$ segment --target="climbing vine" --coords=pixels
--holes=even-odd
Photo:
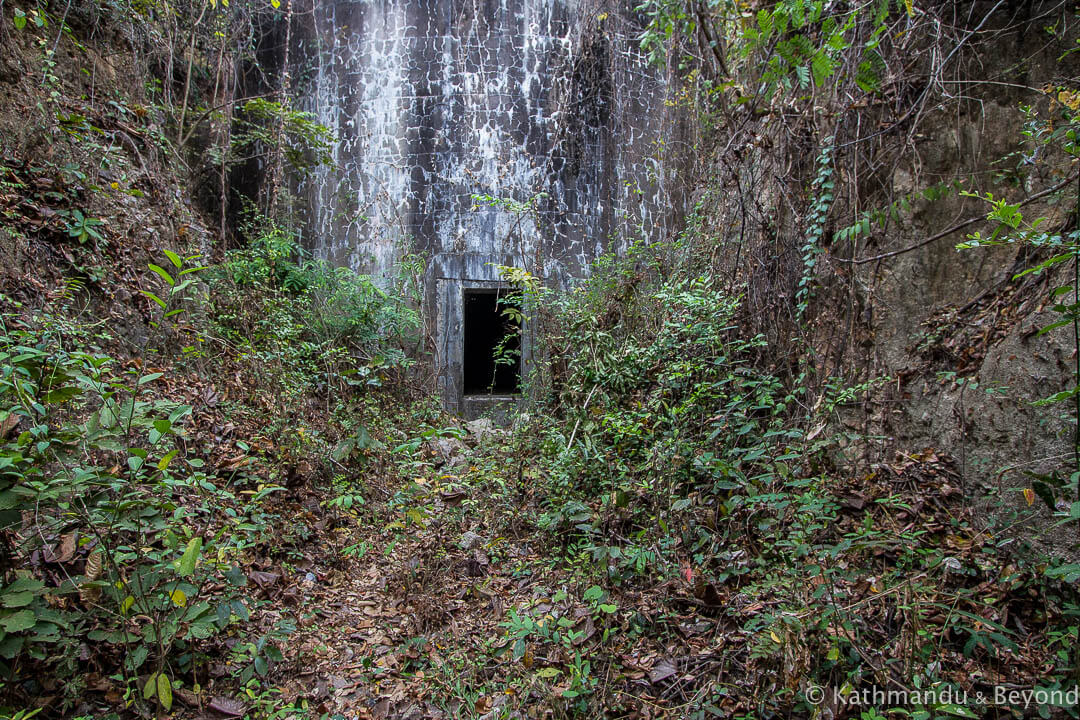
[[[811,186],[811,205],[806,217],[806,230],[802,247],[803,272],[799,280],[795,296],[797,321],[802,322],[812,295],[812,289],[818,257],[822,251],[822,241],[825,235],[827,217],[834,200],[834,188],[832,159],[833,147],[833,138],[826,138],[825,144],[816,161],[818,169]]]

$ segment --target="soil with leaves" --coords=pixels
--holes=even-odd
[[[952,463],[929,450],[877,467],[868,475],[834,483],[828,519],[796,541],[802,530],[780,525],[770,542],[754,541],[752,531],[707,553],[696,551],[683,533],[713,510],[696,501],[658,521],[657,531],[628,538],[597,531],[623,523],[633,512],[600,499],[583,506],[561,531],[538,530],[526,519],[545,505],[542,476],[512,451],[512,432],[495,432],[444,461],[444,443],[428,441],[430,471],[394,489],[397,514],[362,512],[357,528],[343,527],[339,550],[349,558],[314,584],[299,582],[308,618],[302,621],[283,697],[307,703],[313,712],[363,717],[767,717],[777,713],[842,717],[874,708],[849,699],[865,683],[914,688],[934,686],[943,700],[903,709],[918,717],[1025,716],[1019,708],[991,708],[948,702],[950,697],[992,696],[994,686],[1068,686],[1072,646],[1067,592],[1003,547],[989,531],[974,528]],[[807,699],[814,686],[830,689],[820,709]],[[775,556],[789,542],[793,552],[783,564]],[[1059,715],[1067,708],[1045,707],[1044,714]]]

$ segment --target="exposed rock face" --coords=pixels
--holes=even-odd
[[[427,255],[426,298],[446,400],[452,407],[461,403],[461,299],[463,288],[489,286],[500,279],[494,264],[523,267],[558,286],[585,273],[590,263],[607,249],[618,249],[643,231],[653,236],[679,215],[680,200],[671,180],[681,148],[676,119],[667,104],[665,79],[647,66],[637,47],[638,26],[632,11],[576,0],[375,0],[317,3],[312,29],[302,43],[307,107],[340,137],[334,169],[325,170],[300,188],[307,209],[308,245],[332,261],[390,280],[402,255],[414,249]],[[536,211],[475,200],[477,194],[532,204]]]
[[[932,96],[917,124],[900,132],[882,132],[872,108],[861,109],[817,137],[819,145],[837,128],[844,133],[834,167],[839,201],[832,209],[827,243],[814,269],[814,290],[804,329],[792,329],[790,309],[804,271],[805,211],[786,200],[798,196],[806,204],[815,169],[807,162],[817,154],[789,124],[764,121],[748,131],[734,123],[720,130],[725,155],[715,160],[706,227],[717,229],[717,275],[730,276],[732,289],[747,288],[743,330],[764,335],[778,358],[796,356],[805,340],[819,377],[835,382],[872,381],[865,400],[836,409],[844,430],[862,436],[847,449],[843,462],[859,477],[876,471],[875,466],[931,449],[952,463],[969,498],[993,497],[986,505],[991,513],[1027,507],[1021,488],[1030,488],[1036,475],[1072,474],[1073,440],[1069,405],[1036,406],[1033,402],[1073,386],[1074,357],[1071,327],[1040,335],[1038,331],[1061,317],[1052,311],[1051,288],[1072,285],[1070,264],[1053,272],[1016,276],[1049,256],[1022,243],[957,251],[969,232],[991,235],[995,224],[978,222],[991,206],[959,191],[987,193],[1019,203],[1061,183],[1075,172],[1072,159],[1046,146],[1036,152],[1026,139],[1024,105],[1033,104],[1041,119],[1056,117],[1049,100],[1019,89],[1048,87],[1063,72],[1076,73],[1076,59],[1064,54],[1077,43],[1073,29],[1048,43],[1003,8],[988,23],[1011,28],[1007,34],[970,52],[959,82],[976,86],[997,73],[1012,72],[1015,86],[1006,91],[992,82],[969,94]],[[1022,207],[1025,219],[1045,218],[1043,231],[1070,232],[1074,185],[1061,201],[1048,197]],[[854,220],[852,198],[888,219],[864,234],[838,234]],[[1049,10],[1051,3],[1030,3],[1032,18]]]

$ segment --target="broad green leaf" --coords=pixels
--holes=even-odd
[[[23,631],[30,629],[36,624],[37,619],[33,611],[29,610],[22,610],[4,618],[0,619],[0,623],[7,632],[11,633]]]
[[[232,610],[242,621],[247,622],[250,620],[250,612],[244,603],[239,600],[232,601]]]
[[[182,576],[190,576],[194,571],[197,563],[198,557],[201,551],[203,542],[201,537],[197,537],[190,540],[177,566],[178,573]]]
[[[179,255],[167,249],[163,249],[163,252],[178,270],[182,267],[182,261]]]
[[[148,297],[156,303],[163,309],[167,309],[167,304],[155,294],[149,291],[145,290],[139,290],[142,294]]]
[[[9,490],[0,492],[0,511],[9,510],[20,504],[20,499],[17,494]],[[4,467],[1,463],[0,467]]]
[[[12,659],[19,653],[23,646],[24,642],[24,637],[9,635],[0,640],[0,657],[7,659]]]
[[[143,700],[149,700],[155,696],[157,692],[157,674],[155,673],[150,675],[143,689]]]
[[[0,597],[0,601],[4,607],[11,608],[25,607],[33,601],[35,594],[29,591],[21,592],[7,592]]]
[[[177,455],[178,449],[174,449],[168,453],[164,456],[161,459],[157,464],[157,469],[161,471],[166,470],[173,459]]]
[[[1074,396],[1080,391],[1080,386],[1075,386],[1075,387],[1056,393],[1048,397],[1033,402],[1033,406],[1043,406],[1056,403],[1061,402]]]
[[[3,590],[6,592],[22,592],[27,591],[34,592],[40,590],[44,587],[44,583],[36,578],[26,577],[21,577],[16,579]]]
[[[130,659],[130,663],[132,670],[138,670],[148,657],[148,648],[144,645],[138,645],[131,654]]]
[[[1037,332],[1036,337],[1040,336],[1058,328],[1065,326],[1070,325],[1072,321],[1070,320],[1062,320],[1053,323],[1042,328]]]
[[[163,709],[167,712],[171,710],[173,698],[171,683],[168,678],[164,673],[160,673],[157,677],[156,685],[157,687],[157,697]]]
[[[239,566],[231,566],[224,574],[225,577],[232,586],[237,587],[243,587],[247,585],[248,581],[247,577],[240,568]]]
[[[175,286],[175,279],[163,268],[153,263],[149,263],[148,268],[160,276],[171,286]]]
[[[170,294],[176,294],[180,293],[185,289],[192,283],[194,282],[194,278],[188,278],[188,279],[178,285],[177,285],[170,290]]]

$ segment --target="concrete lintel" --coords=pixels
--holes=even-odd
[[[461,253],[440,253],[432,258],[429,266],[432,277],[437,280],[502,282],[497,266],[521,266],[522,262],[511,253],[495,253],[463,252]]]

